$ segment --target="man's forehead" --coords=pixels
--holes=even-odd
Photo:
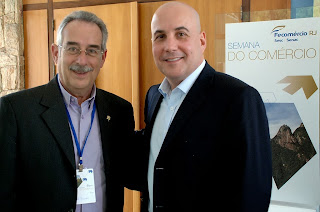
[[[77,43],[81,45],[84,40],[93,45],[102,43],[103,36],[101,31],[99,27],[94,23],[83,21],[78,20],[74,20],[74,21],[69,22],[65,27],[62,32],[62,39],[64,43],[68,42],[72,42]]]
[[[195,19],[193,19],[187,16],[175,16],[174,18],[166,17],[163,18],[155,17],[151,23],[151,31],[154,32],[158,30],[172,31],[179,30],[188,29],[188,31],[191,31],[193,27],[197,26],[196,25],[196,23]]]

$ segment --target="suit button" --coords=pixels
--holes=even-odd
[[[164,170],[164,168],[156,167],[156,170]]]
[[[157,205],[159,206],[156,206],[157,209],[161,209],[165,207],[163,206]]]

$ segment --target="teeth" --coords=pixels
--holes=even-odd
[[[171,59],[167,59],[167,61],[171,62],[179,60],[181,58],[175,58]]]

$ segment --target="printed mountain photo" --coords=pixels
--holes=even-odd
[[[272,161],[273,177],[277,187],[279,189],[313,157],[316,153],[315,149],[304,125],[293,103],[265,103],[269,124],[271,141],[272,151]]]

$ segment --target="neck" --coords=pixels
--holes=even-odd
[[[180,80],[174,80],[167,78],[168,81],[170,85],[171,91],[175,89],[183,80],[179,79]]]
[[[69,92],[68,93],[77,98],[78,102],[79,106],[80,105],[85,101],[90,98],[92,90],[92,88],[89,90],[83,91],[85,90],[77,91],[72,91],[65,89]]]
[[[90,98],[91,90],[88,95],[83,96],[79,95],[74,95],[77,99],[78,100],[78,104],[80,105],[86,100]]]
[[[61,81],[60,80],[61,84],[66,91],[71,95],[77,98],[78,102],[79,106],[80,105],[85,101],[90,98],[92,92],[93,86],[92,84],[91,89],[85,89],[87,90],[81,89],[70,89],[65,87]]]
[[[171,90],[172,91],[180,84],[174,84],[170,82],[169,82]]]

